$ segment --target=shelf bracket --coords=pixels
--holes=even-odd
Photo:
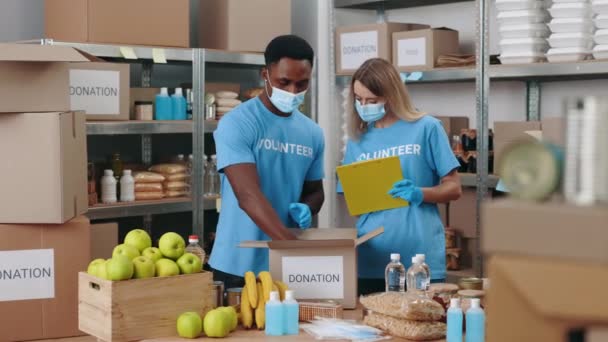
[[[193,49],[193,65],[192,69],[193,73],[193,134],[192,138],[193,144],[193,154],[194,162],[192,168],[192,177],[195,181],[192,182],[192,196],[193,206],[192,210],[193,218],[193,222],[192,233],[199,236],[199,241],[203,246],[205,237],[204,232],[204,198],[203,175],[205,146],[204,142],[205,138],[205,105],[204,101],[205,87],[205,67],[206,57],[204,49]]]
[[[152,87],[151,86],[152,72],[153,62],[149,60],[145,60],[142,62],[141,83],[141,87],[146,88]]]
[[[541,117],[540,111],[541,103],[541,89],[540,82],[535,80],[526,81],[526,95],[527,113],[526,117],[527,121],[540,121]]]

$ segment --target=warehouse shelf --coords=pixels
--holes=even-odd
[[[177,198],[173,199],[169,199],[131,202],[126,203],[106,204],[99,204],[89,208],[87,215],[91,220],[113,218],[139,216],[154,214],[163,214],[192,211],[192,200],[189,198]],[[204,199],[204,210],[215,209],[216,201]]]
[[[116,135],[139,134],[166,134],[187,133],[191,134],[193,131],[193,122],[190,120],[182,121],[111,121],[87,122],[87,135]],[[207,120],[205,123],[205,133],[212,133],[217,127],[217,121]]]
[[[335,8],[362,9],[366,9],[375,10],[381,8],[386,10],[424,6],[428,6],[469,1],[473,0],[335,0]]]
[[[477,175],[473,173],[459,173],[460,177],[462,186],[469,187],[476,187],[477,185]],[[499,178],[498,176],[494,175],[488,175],[488,181],[487,186],[490,188],[495,188],[498,182]]]

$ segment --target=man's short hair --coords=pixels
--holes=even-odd
[[[311,66],[313,66],[314,54],[314,50],[307,41],[300,37],[295,35],[284,35],[274,38],[267,46],[264,54],[266,66],[270,66],[272,64],[277,63],[283,58],[289,58],[297,60],[306,60],[310,62]]]

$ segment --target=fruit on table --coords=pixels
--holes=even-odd
[[[183,238],[178,234],[173,232],[169,232],[162,235],[159,241],[159,248],[164,257],[169,259],[176,260],[180,258],[184,254],[185,250],[185,242]]]
[[[141,254],[146,248],[152,247],[152,242],[151,238],[148,233],[144,230],[140,229],[134,229],[129,232],[125,237],[124,244],[132,246],[138,249]]]
[[[177,331],[179,336],[183,338],[188,338],[193,339],[198,337],[201,333],[203,329],[203,322],[199,314],[195,312],[185,312],[178,317],[177,324]]]
[[[225,312],[228,316],[230,320],[230,331],[235,331],[238,325],[238,316],[236,311],[234,307],[230,306],[225,306],[227,307],[220,307],[216,309]]]
[[[169,259],[164,258],[159,260],[155,263],[155,275],[158,277],[163,277],[179,275],[180,271],[178,266],[174,261]]]
[[[263,289],[263,291],[264,303],[268,301],[270,298],[270,293],[272,290],[273,285],[273,281],[271,276],[269,272],[265,271],[261,271],[258,276],[262,285]]]
[[[134,272],[133,275],[133,279],[138,279],[151,278],[155,276],[155,264],[153,260],[145,256],[140,256],[133,259]]]
[[[123,244],[119,244],[121,245],[116,246],[113,251],[112,257],[115,257],[120,255],[129,258],[129,260],[132,260],[141,255],[138,249],[130,245]]]
[[[153,262],[155,262],[163,258],[163,256],[159,249],[156,247],[149,247],[142,251],[142,256],[145,256],[153,260]]]
[[[248,296],[251,306],[251,308],[255,309],[257,307],[258,301],[257,293],[256,278],[254,273],[250,271],[249,271],[245,273],[244,278],[246,286],[248,290]]]
[[[202,268],[202,262],[199,257],[191,253],[185,253],[177,260],[177,264],[182,274],[191,274],[201,272]]]
[[[231,325],[230,327],[231,321],[229,315],[225,312],[221,310],[216,309],[207,313],[204,319],[203,323],[203,327],[205,334],[209,337],[224,337],[228,335],[230,331]]]
[[[87,273],[94,276],[98,277],[98,269],[103,266],[104,268],[105,266],[105,259],[96,259],[92,261],[91,262],[87,269]]]
[[[273,281],[269,272],[265,271],[260,272],[256,281],[254,273],[249,271],[244,274],[245,284],[241,293],[240,316],[240,321],[245,328],[252,328],[254,321],[258,329],[262,330],[265,326],[265,304],[269,299],[271,290],[279,292],[282,301],[285,297],[285,292],[289,289],[287,285],[280,281]],[[258,302],[254,303],[252,297],[256,298]]]
[[[134,270],[133,263],[130,259],[125,256],[121,255],[117,255],[106,262],[106,267],[107,279],[114,281],[126,280],[130,279],[133,275]]]
[[[284,282],[276,280],[274,282],[279,291],[281,301],[285,300],[285,292],[289,289],[287,285]]]
[[[260,282],[259,284],[258,282],[257,287],[259,301],[256,309],[255,310],[255,319],[256,325],[259,330],[263,330],[265,326],[265,301],[263,293],[263,286]]]
[[[257,285],[253,284],[254,285],[246,284],[243,288],[241,294],[241,302],[240,306],[241,316],[241,321],[243,326],[248,329],[253,326],[253,312],[249,298],[249,294],[251,291],[247,288],[250,286],[254,286],[257,294]]]

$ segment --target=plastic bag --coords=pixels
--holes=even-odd
[[[135,183],[161,183],[166,179],[163,175],[153,172],[139,171],[141,172],[135,172],[133,175]]]
[[[183,197],[187,195],[188,194],[186,191],[182,191],[168,190],[169,191],[165,191],[165,197],[168,198],[174,198]]]
[[[241,101],[237,99],[233,99],[219,98],[216,102],[218,107],[235,107],[241,104]]]
[[[162,192],[163,188],[162,183],[135,183],[135,192]]]
[[[180,173],[185,173],[186,169],[187,169],[185,165],[179,164],[157,164],[159,165],[154,165],[148,170],[155,172],[168,175]]]
[[[218,98],[216,99],[237,99],[239,95],[238,93],[231,91],[219,91],[214,95]]]
[[[187,179],[188,177],[189,176],[185,173],[176,173],[178,174],[174,174],[166,175],[165,177],[166,181],[183,181]]]
[[[421,294],[406,292],[384,292],[360,297],[361,304],[366,308],[374,312],[393,317],[417,321],[437,321],[442,319],[445,314],[444,308],[437,302]]]
[[[167,190],[183,190],[188,188],[188,184],[182,181],[171,181],[169,182],[164,182],[163,185],[164,189]]]
[[[365,316],[363,322],[372,327],[380,329],[393,336],[417,341],[436,340],[445,338],[447,329],[447,324],[440,322],[433,322],[413,321],[396,318],[372,312]]]
[[[307,324],[302,324],[300,327],[306,332],[318,340],[347,340],[372,342],[390,339],[390,336],[385,336],[381,330],[351,321],[338,319],[318,318]]]
[[[135,199],[138,200],[156,200],[164,198],[164,193],[162,192],[136,192],[135,195]]]

